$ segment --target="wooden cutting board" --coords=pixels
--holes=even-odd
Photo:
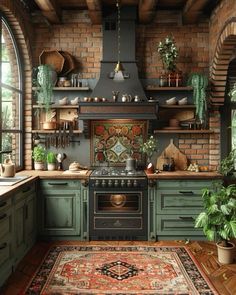
[[[174,160],[175,166],[175,170],[186,170],[187,168],[188,161],[186,155],[184,154],[174,145],[173,140],[174,139],[170,139],[170,143],[164,150],[160,156],[158,157],[156,165],[156,169],[163,170],[163,165],[165,162],[165,158],[173,158]]]

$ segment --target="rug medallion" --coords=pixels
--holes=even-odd
[[[103,246],[56,246],[50,249],[47,255],[24,294],[99,294],[154,294],[169,295],[174,294],[179,295],[196,294],[206,295],[217,294],[212,287],[196,264],[188,251],[185,247],[166,247],[136,246],[119,247]]]

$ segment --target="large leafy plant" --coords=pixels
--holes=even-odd
[[[167,36],[164,40],[159,42],[157,49],[163,64],[164,68],[169,71],[175,71],[176,67],[176,61],[178,57],[178,50],[175,43],[174,38],[171,36]]]
[[[204,211],[199,214],[195,222],[195,227],[199,228],[203,228],[203,231],[206,236],[208,240],[213,241],[221,240],[223,246],[227,247],[229,239],[236,237],[236,185],[230,185],[226,187],[221,184],[214,189],[216,190],[210,190],[206,187],[203,191],[202,197],[204,206]]]
[[[234,165],[236,154],[236,149],[233,149],[225,158],[221,160],[219,168],[219,172],[223,175],[225,176],[229,176],[233,171],[234,169]]]

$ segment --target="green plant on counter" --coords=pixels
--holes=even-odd
[[[236,185],[230,185],[225,187],[221,184],[214,190],[210,190],[206,187],[203,191],[202,198],[203,199],[204,211],[200,213],[196,219],[195,224],[195,228],[202,228],[204,233],[208,240],[217,242],[216,241],[220,240],[223,247],[227,247],[229,239],[236,237]]]
[[[56,155],[54,152],[49,151],[46,156],[46,159],[47,163],[51,164],[55,164],[57,162]]]
[[[178,57],[178,50],[175,43],[174,39],[172,36],[168,36],[163,40],[165,41],[160,41],[157,47],[157,49],[163,64],[163,66],[166,70],[174,72],[176,69],[176,61]]]
[[[219,171],[222,175],[227,176],[228,176],[233,172],[234,168],[234,164],[236,157],[236,149],[233,149],[225,158],[221,160],[219,167]]]
[[[157,146],[158,142],[156,138],[155,139],[153,135],[151,135],[147,140],[147,141],[142,143],[141,145],[140,143],[140,151],[146,154],[148,158],[151,158],[154,152],[157,151]]]
[[[193,100],[196,107],[195,115],[197,120],[200,120],[201,123],[206,122],[207,110],[207,102],[206,91],[208,84],[208,79],[205,75],[198,73],[193,73],[189,76],[187,84],[193,87]]]
[[[40,146],[35,146],[33,150],[32,157],[33,158],[35,162],[44,162],[46,158],[46,151],[44,147],[43,149],[43,147],[39,145]]]

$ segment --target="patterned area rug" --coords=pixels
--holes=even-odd
[[[155,294],[168,295],[173,294],[177,295],[198,294],[205,295],[218,294],[212,287],[196,264],[188,251],[185,247],[162,247],[140,246],[75,246],[67,245],[65,246],[56,246],[50,249],[47,255],[24,294],[59,294],[63,295],[80,294],[117,294],[121,295],[128,294]]]

